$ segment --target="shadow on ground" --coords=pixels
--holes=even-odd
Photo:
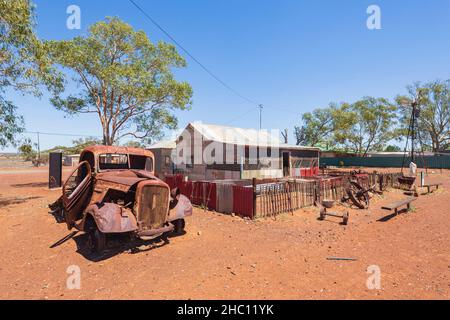
[[[392,219],[396,217],[398,215],[394,213],[393,213],[391,214],[390,214],[377,220],[377,222],[387,222]],[[400,214],[408,212],[408,210],[407,209],[403,209],[398,211],[398,214]]]
[[[82,234],[72,238],[77,244],[77,253],[81,254],[86,259],[93,262],[99,262],[113,257],[119,254],[127,252],[131,254],[135,254],[143,252],[147,252],[161,247],[169,243],[168,237],[161,237],[146,241],[138,239],[131,241],[129,239],[129,235],[123,235],[107,236],[107,248],[101,253],[95,253],[90,251],[87,246],[87,234]]]
[[[87,236],[85,233],[74,231],[54,243],[49,247],[53,249],[72,239],[74,240],[77,246],[77,253],[81,254],[86,259],[93,262],[99,262],[113,257],[122,253],[136,254],[153,250],[166,245],[170,243],[170,238],[186,235],[185,231],[179,234],[166,234],[151,240],[142,240],[140,239],[130,240],[130,234],[110,235],[107,236],[107,248],[101,254],[91,252],[87,246]]]
[[[16,204],[20,204],[28,201],[29,200],[38,199],[43,197],[37,196],[30,196],[28,197],[1,197],[0,200],[0,208],[3,207]]]
[[[17,184],[11,185],[11,187],[16,188],[37,188],[48,187],[48,182],[32,182],[34,183]]]

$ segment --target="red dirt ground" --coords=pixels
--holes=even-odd
[[[248,221],[239,218],[196,209],[193,216],[187,219],[186,235],[170,239],[167,245],[163,241],[131,245],[117,244],[100,258],[89,256],[83,249],[83,237],[80,233],[60,244],[56,243],[71,233],[63,223],[58,225],[46,206],[60,195],[60,190],[51,191],[46,188],[47,172],[45,168],[22,170],[0,169],[0,299],[51,299],[450,299],[450,293],[450,171],[431,174],[427,181],[441,181],[445,185],[433,194],[420,196],[411,212],[389,218],[390,212],[380,209],[382,205],[405,197],[400,190],[392,190],[381,197],[373,197],[369,210],[358,211],[350,209],[349,226],[340,226],[337,220],[317,221],[317,209],[312,208],[282,215],[275,219]],[[80,266],[81,273],[81,290],[68,290],[66,284],[67,268],[72,265]],[[369,275],[366,270],[371,264],[381,267],[381,290],[370,290],[365,286]],[[358,261],[328,261],[329,256],[350,257]]]

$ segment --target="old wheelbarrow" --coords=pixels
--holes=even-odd
[[[327,209],[331,209],[333,206],[335,202],[335,200],[329,200],[323,199],[320,206],[320,213],[319,220],[325,220],[326,216],[330,216],[340,218],[342,218],[342,224],[347,226],[349,217],[349,212],[347,211],[342,214],[341,214],[334,212],[328,212]]]

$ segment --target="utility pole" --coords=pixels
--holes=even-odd
[[[260,110],[260,130],[262,130],[262,117],[263,105],[261,104],[258,106]]]
[[[411,161],[415,163],[415,130],[416,118],[416,114],[417,100],[414,100],[412,104],[412,119],[411,138]]]
[[[412,121],[411,132],[411,161],[415,163],[415,143],[416,133],[418,134],[419,140],[420,145],[421,143],[420,134],[421,133],[416,132],[418,128],[417,121],[420,116],[420,109],[422,98],[423,92],[424,91],[420,89],[417,94],[415,98],[411,104],[412,106],[412,116],[411,123]],[[423,152],[423,147],[421,144],[422,150]]]
[[[37,140],[38,156],[38,162],[40,165],[40,134],[41,133],[37,132]]]

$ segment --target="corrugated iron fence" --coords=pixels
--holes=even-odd
[[[216,185],[213,183],[202,181],[184,181],[183,176],[181,175],[175,175],[173,176],[166,176],[166,182],[171,189],[178,187],[181,193],[189,198],[194,205],[205,207],[211,210],[216,210]]]
[[[254,220],[254,213],[253,206],[254,204],[253,200],[254,192],[252,187],[233,186],[233,209],[234,213],[238,215],[243,217],[247,217]]]
[[[403,157],[336,157],[334,158],[321,158],[320,161],[321,165],[333,166],[340,167],[344,166],[357,167],[374,167],[385,168],[389,167],[394,168],[401,168],[403,164],[406,168],[411,161],[410,157],[406,157],[404,163],[403,162]],[[438,156],[417,156],[416,163],[419,168],[442,169],[450,169],[450,155],[440,155]]]
[[[166,182],[171,189],[178,187],[181,193],[189,198],[194,205],[209,208],[207,209],[225,213],[231,213],[231,211],[240,216],[252,219],[254,218],[253,201],[253,190],[252,186],[245,187],[234,185],[225,185],[214,182],[200,181],[184,181],[182,174],[173,176],[166,176]],[[229,204],[223,202],[225,196],[225,200],[232,201],[232,207],[226,206]],[[219,190],[219,195],[222,195],[222,199],[218,198],[218,188]],[[229,192],[231,187],[231,195]]]
[[[232,212],[240,216],[249,218],[272,217],[281,213],[290,212],[302,208],[313,206],[317,200],[326,199],[341,200],[345,193],[346,188],[349,182],[349,175],[307,180],[253,180],[253,185],[247,186],[241,186],[223,183],[199,181],[184,181],[182,176],[166,176],[166,181],[171,189],[176,187],[180,188],[181,193],[188,197],[194,205],[201,206],[219,212],[228,213]],[[401,174],[391,173],[387,174],[357,174],[356,176],[359,182],[364,188],[368,188],[376,184],[384,189],[391,187],[399,187],[398,178]]]

